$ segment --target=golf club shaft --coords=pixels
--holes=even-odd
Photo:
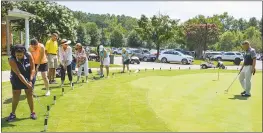
[[[240,73],[238,73],[238,74],[235,78],[227,89],[226,91],[228,92],[230,88],[238,77]]]

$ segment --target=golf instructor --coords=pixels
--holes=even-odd
[[[245,51],[244,58],[244,62],[240,70],[240,72],[239,81],[240,81],[242,88],[245,90],[240,94],[245,97],[249,97],[251,96],[250,92],[251,88],[251,81],[252,73],[254,76],[256,69],[255,71],[256,59],[256,50],[251,47],[249,42],[248,41],[244,41],[242,44],[242,46]]]

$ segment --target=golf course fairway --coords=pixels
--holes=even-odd
[[[229,90],[228,94],[224,94],[224,90],[228,88],[231,83],[237,75],[238,71],[234,71],[222,70],[218,79],[217,70],[154,70],[156,71],[148,70],[150,71],[128,74],[116,74],[108,79],[92,80],[86,84],[76,84],[73,91],[67,84],[65,87],[65,95],[61,97],[61,88],[56,85],[52,85],[51,97],[42,96],[46,93],[43,89],[43,81],[37,81],[36,89],[36,93],[40,95],[39,99],[43,107],[35,99],[35,109],[38,116],[37,120],[28,119],[29,115],[29,108],[23,92],[16,112],[17,120],[13,122],[5,122],[4,118],[8,116],[11,110],[11,104],[10,99],[12,96],[10,83],[3,83],[2,94],[2,132],[14,132],[18,131],[23,132],[28,131],[41,132],[44,128],[44,114],[46,110],[46,105],[51,105],[50,115],[48,118],[48,131],[53,132],[91,132],[108,131],[119,132],[123,131],[138,132],[156,131],[161,132],[167,131],[178,132],[196,131],[203,132],[240,132],[258,132],[262,131],[262,72],[257,72],[252,78],[252,86],[251,93],[252,97],[247,98],[239,96],[243,90],[237,79]],[[57,97],[56,105],[52,105],[54,95],[58,96]]]

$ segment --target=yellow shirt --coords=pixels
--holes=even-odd
[[[54,41],[50,39],[50,40],[47,41],[45,47],[47,51],[48,54],[57,54],[58,49],[58,45],[57,41]]]

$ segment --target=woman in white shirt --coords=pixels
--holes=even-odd
[[[62,39],[61,42],[61,46],[59,48],[59,58],[61,70],[61,88],[64,84],[65,78],[65,73],[67,70],[68,77],[70,82],[71,88],[72,86],[72,64],[71,66],[72,60],[72,49],[68,44],[72,43],[71,42],[70,40]]]
[[[80,43],[77,43],[76,46],[76,63],[77,61],[76,65],[77,63],[78,73],[77,82],[75,83],[78,83],[83,69],[84,67],[84,73],[86,77],[86,84],[88,81],[88,73],[89,75],[88,66],[88,60],[87,55],[85,51],[85,50]]]

